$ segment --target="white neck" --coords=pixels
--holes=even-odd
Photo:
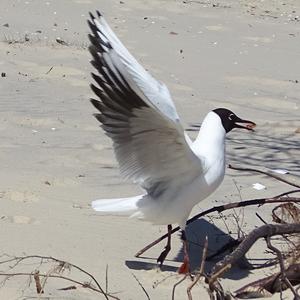
[[[203,157],[209,161],[209,163],[214,163],[215,160],[225,160],[225,137],[226,133],[220,118],[215,112],[212,111],[207,114],[201,126],[198,136],[192,146],[193,151],[198,155]]]

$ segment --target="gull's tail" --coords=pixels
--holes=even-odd
[[[129,216],[136,213],[138,210],[138,202],[142,199],[144,195],[141,195],[132,197],[127,198],[111,199],[102,199],[93,201],[91,205],[94,210],[100,212],[107,214],[118,215],[127,215]]]

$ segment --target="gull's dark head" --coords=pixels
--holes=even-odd
[[[246,130],[254,131],[253,128],[257,125],[253,122],[248,120],[244,120],[238,117],[236,114],[229,110],[224,108],[218,108],[213,110],[213,112],[217,114],[220,118],[223,126],[226,132],[227,133],[231,131],[232,129],[237,128],[248,129]]]

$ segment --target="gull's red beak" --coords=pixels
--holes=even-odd
[[[257,125],[253,122],[248,120],[243,120],[239,118],[237,118],[234,123],[235,123],[235,128],[239,128],[246,129],[252,131],[254,131],[254,129],[256,126]]]

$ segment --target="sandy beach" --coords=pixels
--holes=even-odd
[[[95,111],[88,99],[93,95],[88,85],[92,82],[90,61],[87,20],[89,11],[100,10],[119,37],[140,63],[169,88],[185,128],[191,124],[201,122],[209,110],[219,107],[227,107],[242,117],[257,122],[257,132],[247,133],[236,130],[227,136],[227,163],[255,167],[260,166],[272,169],[284,169],[300,177],[299,155],[300,121],[300,2],[296,0],[276,1],[234,1],[116,0],[1,0],[0,5],[0,98],[0,159],[1,163],[0,182],[0,234],[1,238],[0,259],[5,256],[38,255],[52,256],[76,264],[95,276],[104,288],[107,279],[109,292],[121,299],[148,299],[138,282],[144,287],[151,299],[172,299],[172,286],[183,276],[176,273],[183,256],[179,235],[174,234],[172,250],[162,271],[157,268],[156,259],[165,245],[163,241],[140,258],[133,257],[137,251],[164,233],[167,228],[123,217],[100,216],[91,209],[90,202],[96,199],[132,196],[139,192],[138,187],[120,177],[111,142],[105,135],[92,115]],[[235,201],[273,196],[293,188],[265,176],[228,170],[224,182],[215,193],[195,207],[193,214],[213,206]],[[233,238],[237,238],[237,224],[232,212],[228,212],[226,222],[216,214],[196,222],[188,230],[190,238],[195,242],[190,248],[193,268],[199,267],[204,236],[209,235],[209,250],[213,251],[228,239],[229,231]],[[59,280],[49,279],[41,299],[105,299],[100,295],[83,288],[65,291],[58,290],[69,285]],[[0,299],[38,299],[34,283],[28,284],[28,278],[20,276],[4,282],[0,287]],[[278,269],[247,270],[236,266],[221,281],[225,288],[232,291],[254,280],[270,274]],[[241,227],[246,233],[263,223],[255,215],[256,211],[267,221],[271,221],[271,206],[236,209]],[[265,242],[260,240],[249,254],[249,258],[258,260],[265,257]],[[187,299],[186,288],[191,282],[187,280],[176,288],[176,299]],[[200,283],[193,291],[194,299],[209,299],[206,291]],[[37,267],[24,264],[20,268],[30,273]],[[264,185],[265,189],[257,190],[252,187],[255,182]],[[291,293],[287,291],[284,299],[292,299]],[[0,271],[7,271],[8,266],[0,266]],[[277,293],[271,299],[281,299]]]

